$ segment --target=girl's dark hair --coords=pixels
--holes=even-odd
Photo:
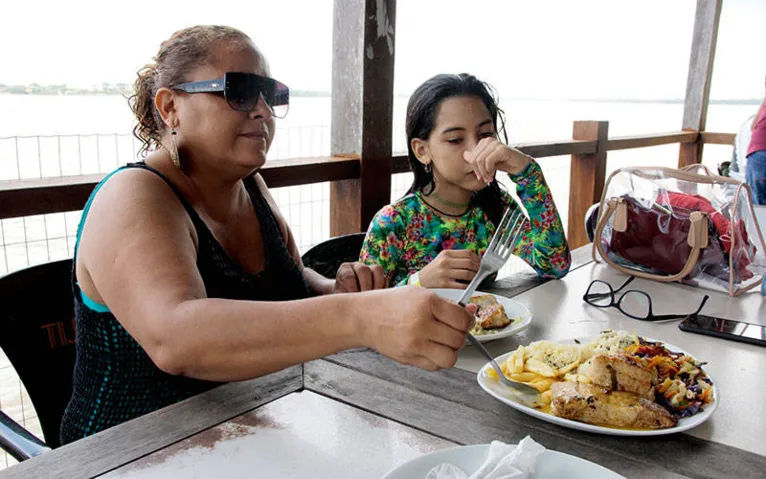
[[[408,194],[434,187],[433,173],[427,171],[414,154],[411,143],[414,138],[427,140],[434,128],[441,103],[448,98],[459,96],[471,96],[479,98],[489,111],[495,131],[508,143],[505,127],[504,113],[498,106],[498,101],[493,88],[488,84],[469,74],[442,74],[434,76],[419,86],[409,99],[405,126],[407,138],[408,161],[415,178],[407,193]],[[475,193],[473,200],[496,226],[501,220],[504,208],[500,186],[494,179],[488,186]]]
[[[222,41],[249,42],[250,38],[241,31],[231,27],[214,25],[201,25],[179,30],[161,44],[159,51],[153,59],[154,63],[147,64],[137,72],[138,76],[134,84],[134,94],[127,99],[137,121],[132,133],[143,143],[139,153],[144,155],[150,151],[160,147],[165,126],[154,104],[154,99],[157,91],[164,87],[168,88],[184,82],[186,75],[200,66],[211,62],[214,48]]]

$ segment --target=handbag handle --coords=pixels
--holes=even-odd
[[[700,163],[695,163],[679,168],[681,171],[699,174],[702,174],[696,170],[702,169],[707,176],[718,176],[720,175],[715,175],[710,171],[708,167]]]
[[[604,229],[612,215],[619,213],[614,223],[622,223],[627,220],[627,211],[618,211],[626,207],[623,198],[611,198],[607,203],[607,210],[598,221],[594,236],[593,258],[596,262],[596,250],[610,266],[623,273],[643,278],[664,282],[671,282],[678,281],[686,277],[691,272],[698,261],[701,253],[701,249],[708,246],[708,222],[707,217],[704,213],[697,211],[690,213],[691,225],[687,241],[692,249],[684,266],[679,273],[666,276],[630,269],[618,264],[609,258],[600,240]],[[621,225],[623,230],[628,225]]]

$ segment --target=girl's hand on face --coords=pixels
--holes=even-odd
[[[473,150],[468,151],[464,151],[463,156],[465,161],[471,165],[478,179],[488,184],[492,181],[497,170],[512,174],[519,174],[527,165],[531,161],[531,157],[514,148],[504,144],[492,137],[488,137],[482,139]]]
[[[342,263],[336,274],[336,279],[333,292],[336,293],[361,292],[376,289],[382,289],[387,287],[387,283],[384,272],[381,266],[377,265],[369,266],[360,262],[355,262],[351,263]]]
[[[418,272],[418,279],[422,287],[429,288],[441,288],[464,289],[477,273],[480,266],[480,259],[477,254],[470,250],[443,250],[434,260]]]

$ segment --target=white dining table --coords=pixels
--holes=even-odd
[[[433,372],[399,364],[369,349],[355,349],[295,366],[254,380],[227,384],[85,438],[0,471],[0,479],[33,478],[86,478],[103,475],[112,478],[241,478],[258,477],[375,478],[404,463],[429,452],[462,445],[485,444],[497,440],[514,445],[528,435],[547,448],[589,461],[631,478],[764,477],[766,453],[763,436],[766,426],[758,405],[766,390],[766,377],[760,369],[766,362],[766,348],[680,332],[676,322],[653,324],[628,319],[615,310],[598,310],[582,303],[582,296],[590,281],[597,278],[618,285],[625,277],[601,265],[587,264],[587,247],[574,250],[575,266],[565,279],[546,282],[533,273],[520,273],[497,282],[487,290],[525,303],[535,315],[529,328],[519,335],[486,344],[496,356],[538,339],[561,339],[594,335],[604,329],[624,329],[674,344],[709,362],[706,368],[718,387],[720,405],[708,422],[686,433],[649,437],[622,437],[585,432],[546,422],[509,407],[481,390],[475,373],[485,362],[471,346],[461,350],[457,367]],[[658,313],[693,311],[705,293],[712,295],[703,312],[754,322],[764,322],[766,308],[759,294],[735,298],[674,284],[668,285],[637,280],[630,286],[650,293]]]
[[[513,298],[530,309],[534,314],[530,327],[518,335],[484,344],[495,357],[537,340],[563,340],[594,337],[604,330],[619,330],[637,333],[642,336],[663,341],[685,350],[698,360],[708,362],[704,367],[716,384],[718,395],[718,407],[709,421],[687,432],[693,436],[760,454],[766,456],[766,414],[759,413],[762,398],[766,397],[766,347],[738,342],[682,331],[678,327],[680,320],[657,322],[640,321],[626,316],[615,308],[597,308],[584,302],[582,298],[592,280],[598,279],[609,283],[616,290],[628,277],[601,263],[591,263],[572,272],[563,279],[546,283]],[[646,292],[650,296],[655,314],[683,314],[695,311],[706,294],[710,296],[701,313],[753,323],[766,325],[766,300],[755,290],[738,297],[675,283],[664,283],[636,278],[627,288]],[[486,364],[486,360],[475,348],[467,347],[460,354],[457,367],[476,373]]]
[[[309,391],[300,391],[280,398],[262,407],[232,419],[109,473],[102,477],[112,479],[225,478],[333,478],[337,479],[380,478],[394,465],[402,463],[433,451],[456,446],[455,443]]]

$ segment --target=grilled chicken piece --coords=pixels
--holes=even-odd
[[[502,328],[511,323],[502,305],[498,303],[495,297],[491,295],[480,295],[471,298],[469,302],[478,305],[478,310],[476,316],[478,324],[484,329]]]
[[[676,419],[660,405],[631,393],[616,391],[612,391],[590,384],[566,382],[557,382],[552,385],[551,413],[559,417],[602,426],[639,429],[661,429],[676,426]]]
[[[623,391],[633,393],[650,400],[654,400],[654,389],[652,385],[652,376],[650,371],[638,364],[630,358],[621,354],[602,354],[593,357],[579,368],[578,374],[586,376],[592,383],[614,391]]]

